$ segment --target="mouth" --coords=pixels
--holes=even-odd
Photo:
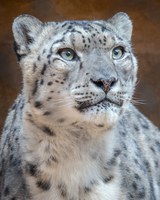
[[[83,111],[85,109],[90,108],[94,106],[98,106],[101,105],[106,107],[109,103],[110,104],[115,105],[117,107],[121,107],[123,105],[123,101],[114,101],[106,97],[105,98],[95,103],[89,102],[91,101],[87,101],[79,103],[78,104],[77,109],[81,111]]]

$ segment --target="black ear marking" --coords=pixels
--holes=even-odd
[[[43,24],[41,21],[34,17],[29,15],[19,15],[14,21],[12,27],[15,44],[14,43],[14,48],[16,51],[16,53],[19,61],[22,57],[22,56],[27,55],[31,50],[31,44],[34,42],[41,31]]]
[[[26,44],[28,44],[28,45],[33,43],[34,42],[34,38],[30,36],[30,32],[28,28],[25,24],[22,24],[21,27],[21,29],[23,33],[25,36],[26,40]]]
[[[21,54],[21,56],[18,52],[20,49],[19,45],[14,41],[13,44],[13,48],[16,54],[17,58],[18,62],[19,61],[24,57],[27,55],[25,54]]]

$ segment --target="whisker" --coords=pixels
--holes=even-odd
[[[147,103],[145,102],[147,101],[139,99],[136,97],[132,97],[131,102],[135,105],[141,105],[139,104],[143,105]]]
[[[54,105],[57,106],[65,107],[67,105],[73,105],[73,103],[71,102],[64,102],[66,103],[62,102],[54,102]]]
[[[140,80],[137,80],[135,84],[136,88],[137,86],[140,82]]]

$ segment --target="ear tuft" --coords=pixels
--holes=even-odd
[[[127,14],[123,12],[118,12],[120,13],[115,14],[113,17],[108,20],[109,23],[114,26],[114,27],[118,32],[120,35],[121,36],[128,40],[129,41],[131,40],[132,32],[132,22]]]
[[[15,39],[16,53],[19,55],[23,55],[28,53],[29,49],[29,45],[33,43],[42,26],[42,22],[36,18],[32,16],[28,15],[20,15],[14,20],[12,28],[13,32],[14,39]]]

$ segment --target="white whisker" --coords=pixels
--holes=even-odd
[[[131,102],[135,105],[143,105],[147,103],[143,100],[139,100],[139,99],[132,98]]]

